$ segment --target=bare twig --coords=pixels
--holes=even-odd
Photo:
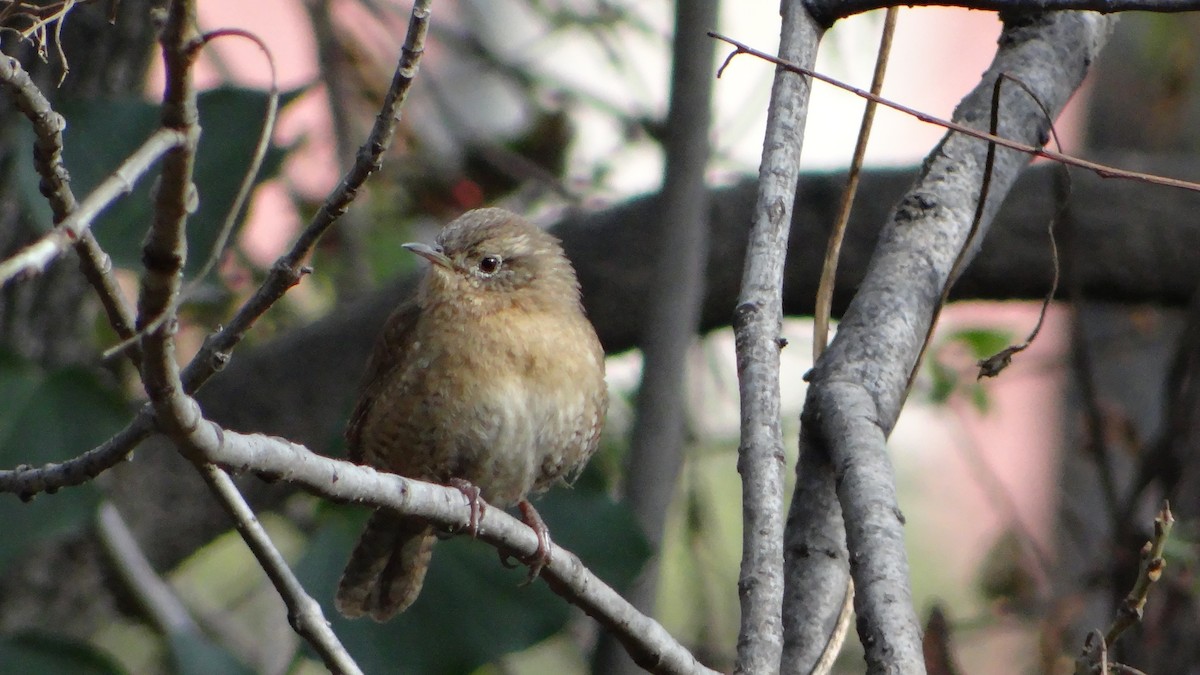
[[[67,173],[61,162],[63,119],[52,107],[15,58],[0,56],[0,84],[12,96],[19,110],[32,122],[37,140],[35,147],[35,163],[41,177],[40,189],[50,202],[58,226],[37,241],[0,263],[0,286],[20,275],[34,273],[41,270],[69,246],[82,241],[84,265],[90,265],[89,277],[105,277],[106,258],[90,236],[84,234],[97,215],[113,201],[127,192],[163,154],[178,146],[184,140],[177,133],[167,130],[156,132],[106,179],[99,184],[81,204],[77,203],[67,181]],[[117,326],[124,322],[128,312],[122,313],[115,283],[109,282],[101,297],[110,316],[118,316]]]
[[[838,212],[828,243],[816,300],[814,316],[813,361],[818,359],[828,343],[828,333],[836,275],[841,248],[857,191],[861,170],[873,123],[877,102],[867,99]],[[881,91],[889,57],[899,8],[893,6],[887,9],[870,90],[872,94],[878,96]]]
[[[205,46],[213,40],[222,37],[241,37],[254,43],[267,58],[271,80],[263,122],[255,148],[237,192],[211,250],[203,265],[185,289],[175,296],[173,307],[159,315],[155,320],[142,326],[140,330],[127,336],[119,343],[105,350],[102,357],[106,359],[137,346],[144,334],[157,328],[162,320],[175,314],[178,309],[178,303],[185,301],[195,291],[222,256],[229,237],[241,214],[244,205],[252,189],[268,149],[276,122],[279,97],[274,59],[264,42],[252,33],[236,29],[222,29],[204,34],[201,38],[201,46]]]
[[[150,407],[146,405],[127,426],[102,444],[76,457],[61,463],[50,463],[38,468],[21,464],[10,470],[0,470],[0,492],[13,493],[25,502],[42,492],[52,493],[61,488],[82,485],[127,458],[134,447],[152,434],[154,425],[154,415]]]
[[[1105,644],[1111,646],[1126,629],[1141,621],[1145,604],[1152,585],[1159,580],[1165,567],[1163,552],[1175,521],[1168,502],[1164,502],[1154,521],[1154,535],[1141,549],[1139,573],[1133,587],[1118,608],[1116,617],[1105,635]]]
[[[65,122],[15,59],[6,58],[0,59],[0,84],[13,98],[17,108],[31,121],[36,138],[34,157],[35,167],[41,177],[39,188],[51,206],[55,225],[60,225],[79,209],[79,204],[70,188],[68,174],[62,162],[63,132]],[[133,334],[133,316],[111,272],[111,261],[101,248],[89,229],[83,229],[74,244],[84,276],[96,291],[111,325],[118,335],[124,338]],[[140,350],[133,350],[130,355],[135,365],[140,364]],[[0,285],[3,278],[0,272]]]
[[[79,206],[54,229],[32,244],[0,264],[0,284],[10,281],[18,276],[39,271],[79,238],[104,208],[131,190],[133,186],[153,164],[166,154],[182,146],[186,141],[177,129],[160,129],[150,136],[144,144],[124,161],[112,174],[98,185]]]
[[[119,577],[138,602],[152,624],[163,635],[178,633],[198,634],[200,630],[183,603],[167,583],[155,572],[118,509],[111,502],[103,502],[97,512],[97,525],[98,539]]]
[[[1166,564],[1162,554],[1175,520],[1166,501],[1155,518],[1153,536],[1143,547],[1140,552],[1139,574],[1130,592],[1118,607],[1116,616],[1105,635],[1095,629],[1089,632],[1079,655],[1076,659],[1074,673],[1078,675],[1107,675],[1114,672],[1123,675],[1146,675],[1135,668],[1109,660],[1109,649],[1125,630],[1141,621],[1144,607],[1151,587],[1161,576]]]
[[[931,319],[928,324],[921,348],[910,370],[906,386],[905,399],[911,391],[937,326],[940,315],[947,302],[951,289],[961,274],[972,255],[987,203],[995,159],[996,143],[989,141],[981,181],[979,195],[969,230],[959,250],[949,273],[944,281],[938,302],[934,305]],[[1004,78],[1002,73],[994,80],[991,103],[990,130],[992,137],[998,133],[1001,88]]]
[[[190,283],[184,295],[190,294],[202,281],[220,259],[232,231],[239,218],[256,180],[269,147],[276,124],[279,100],[279,94],[275,61],[267,45],[257,36],[250,32],[236,29],[223,29],[206,33],[201,40],[206,44],[223,37],[238,37],[251,41],[266,58],[270,74],[267,104],[259,136],[253,154],[215,242],[209,257]]]
[[[360,672],[321,614],[319,605],[304,593],[225,472],[207,463],[183,440],[200,420],[198,407],[184,394],[174,350],[175,311],[180,291],[180,279],[186,255],[184,223],[196,197],[192,175],[199,132],[196,93],[192,79],[192,66],[205,40],[196,27],[194,1],[177,0],[170,5],[160,39],[166,66],[166,85],[162,107],[162,126],[182,132],[188,142],[165,156],[156,197],[154,219],[144,247],[143,259],[145,266],[139,303],[139,328],[147,330],[142,337],[143,357],[142,379],[160,429],[173,439],[181,452],[193,460],[215,496],[231,516],[289,608],[289,618],[298,634],[311,643],[333,673],[356,673]]]
[[[220,495],[219,501],[232,518],[239,533],[279,593],[288,609],[288,620],[294,631],[312,645],[330,672],[340,674],[361,674],[361,670],[334,634],[318,602],[306,592],[229,476],[225,471],[211,463],[198,466],[201,475],[214,493]]]
[[[954,121],[942,119],[903,105],[819,73],[805,67],[760,51],[718,33],[710,32],[710,36],[728,43],[735,47],[735,52],[731,53],[726,62],[740,54],[748,54],[774,64],[781,68],[817,79],[866,99],[914,117],[924,122],[932,124],[1010,149],[1088,170],[1104,178],[1120,178],[1194,191],[1200,191],[1199,183],[1127,170],[1094,162],[986,133]]]
[[[1068,165],[1058,164],[1061,171],[1058,186],[1054,217],[1050,218],[1047,228],[1053,273],[1050,286],[1043,300],[1036,323],[1022,343],[1009,346],[992,356],[978,362],[979,372],[977,379],[985,377],[994,377],[1010,364],[1013,356],[1027,349],[1037,337],[1043,325],[1050,305],[1057,292],[1060,279],[1060,267],[1059,254],[1054,229],[1055,223],[1061,219],[1069,208],[1070,184],[1070,175]],[[1046,120],[1052,140],[1060,152],[1063,147],[1050,112],[1029,86],[1019,79],[1001,72],[998,82],[1005,79],[1013,82],[1028,94],[1041,110]]]
[[[739,380],[741,433],[738,464],[743,486],[743,553],[738,584],[742,610],[735,672],[762,673],[778,670],[783,647],[781,608],[784,590],[783,567],[783,508],[784,454],[780,417],[779,379],[782,315],[782,279],[811,85],[810,81],[782,67],[776,71],[770,100],[757,197],[745,259],[745,267],[733,322]],[[789,61],[813,65],[823,31],[799,2],[786,0],[781,4],[782,22],[780,53]]]

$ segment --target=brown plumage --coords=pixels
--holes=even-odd
[[[432,262],[414,298],[400,306],[389,320],[368,363],[364,385],[346,432],[351,460],[412,478],[446,484],[471,483],[488,503],[502,507],[515,504],[580,470],[596,448],[607,405],[603,353],[593,328],[584,315],[574,271],[555,238],[506,210],[492,208],[470,211],[443,228],[434,247],[408,243],[404,247]],[[419,594],[435,541],[434,531],[425,521],[380,509],[372,516],[345,570],[336,595],[337,610],[350,618],[366,615],[383,622],[409,606]]]

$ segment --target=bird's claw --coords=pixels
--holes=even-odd
[[[552,544],[548,527],[540,515],[529,501],[521,500],[518,505],[524,521],[534,532],[538,540],[537,551],[531,556],[520,560],[529,566],[529,574],[523,585],[527,585],[533,582],[540,574],[543,568],[551,562]]]
[[[479,487],[462,478],[452,478],[448,481],[448,485],[457,489],[466,497],[470,508],[470,514],[466,531],[472,538],[477,537],[480,529],[480,524],[486,508],[486,503],[481,499]]]
[[[539,576],[541,571],[551,560],[552,543],[547,525],[529,501],[523,500],[518,503],[523,520],[534,532],[538,540],[537,550],[530,556],[515,555],[502,550],[499,553],[500,563],[505,567],[511,569],[519,566],[514,560],[529,567],[529,574],[521,586],[529,585]]]

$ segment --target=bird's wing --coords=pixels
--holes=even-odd
[[[413,340],[420,308],[414,299],[400,305],[388,319],[368,361],[356,406],[350,417],[345,432],[350,460],[359,463],[363,461],[361,442],[362,427],[370,410],[380,391],[391,378],[392,373],[402,364],[407,350]]]

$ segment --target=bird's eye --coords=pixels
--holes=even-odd
[[[480,260],[478,267],[480,273],[486,276],[490,276],[499,271],[503,263],[502,257],[495,255],[485,255]]]

